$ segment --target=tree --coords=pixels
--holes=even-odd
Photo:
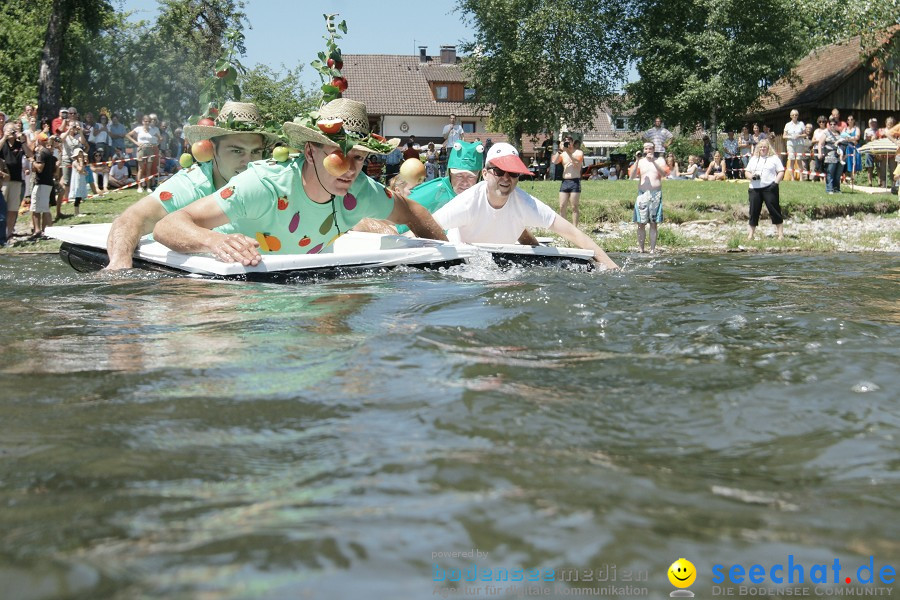
[[[38,95],[36,75],[39,67],[43,30],[46,24],[46,12],[50,5],[46,0],[10,0],[0,5],[0,106],[8,115],[17,116],[26,104],[36,104]]]
[[[45,31],[38,80],[38,101],[40,117],[53,117],[61,99],[60,86],[60,79],[63,50],[67,32],[73,23],[78,23],[92,33],[99,30],[108,14],[113,10],[107,0],[52,0],[51,9]]]
[[[796,63],[806,52],[806,27],[792,0],[759,0],[749,3],[742,0],[648,0],[642,4],[635,21],[638,32],[634,51],[640,80],[628,85],[626,90],[637,111],[637,123],[647,125],[657,116],[662,116],[669,125],[681,125],[692,130],[699,123],[708,123],[714,135],[719,122],[734,124],[758,103],[774,82],[790,73]],[[659,18],[660,15],[677,15],[679,18]]]
[[[315,108],[318,98],[314,92],[306,89],[301,82],[302,65],[298,65],[294,70],[285,69],[286,72],[276,71],[265,65],[257,65],[239,78],[244,100],[255,103],[263,114],[280,123],[293,120],[297,116]]]
[[[474,40],[463,44],[462,51],[471,54],[462,63],[470,87],[476,88],[476,101],[482,110],[489,113],[489,127],[506,133],[515,144],[523,133],[532,134],[559,130],[562,124],[572,128],[586,127],[592,122],[601,106],[610,99],[623,77],[627,60],[624,44],[628,41],[627,21],[621,18],[622,10],[616,4],[599,0],[568,0],[564,2],[545,0],[458,0],[457,9],[474,31]]]

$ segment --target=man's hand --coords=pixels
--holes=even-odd
[[[246,266],[255,266],[261,261],[261,256],[257,248],[260,246],[258,241],[245,235],[236,233],[234,234],[219,234],[220,237],[211,245],[210,250],[213,255],[219,260],[226,263],[236,262]]]

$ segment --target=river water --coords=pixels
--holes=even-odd
[[[542,586],[540,597],[565,597],[590,587],[591,597],[669,597],[668,566],[680,556],[692,561],[699,574],[692,588],[699,598],[713,596],[713,566],[788,563],[843,565],[855,582],[859,564],[900,566],[900,422],[898,361],[900,255],[762,255],[614,257],[627,268],[614,275],[538,269],[502,272],[484,262],[443,272],[396,271],[383,276],[291,286],[209,282],[149,275],[114,279],[74,272],[53,256],[0,256],[0,313],[4,314],[0,362],[0,592],[4,598],[510,598]],[[559,583],[574,571],[606,582]],[[495,577],[525,569],[523,581],[486,583]],[[448,582],[476,574],[477,583]],[[545,583],[528,583],[536,571]]]

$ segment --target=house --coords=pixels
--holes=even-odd
[[[419,56],[343,54],[342,74],[348,81],[348,89],[343,93],[344,97],[365,103],[372,129],[389,138],[398,137],[404,140],[413,134],[420,144],[432,141],[439,143],[443,141],[442,132],[451,114],[457,115],[457,120],[467,133],[484,132],[487,115],[478,111],[474,102],[474,90],[467,87],[464,74],[460,68],[455,46],[442,46],[438,56],[428,56],[427,47],[419,47]]]
[[[786,79],[779,80],[769,90],[775,96],[762,99],[762,111],[747,116],[748,122],[768,123],[777,134],[781,133],[792,109],[798,109],[802,121],[815,124],[818,116],[828,116],[833,108],[838,108],[843,119],[852,114],[860,127],[865,128],[869,118],[876,117],[882,127],[887,116],[897,116],[900,108],[900,81],[895,73],[881,89],[876,89],[871,77],[873,71],[871,57],[863,61],[860,35],[846,41],[818,48],[802,59],[794,70],[800,82],[793,84]],[[888,34],[888,39],[900,31],[900,27],[894,27]]]
[[[428,56],[427,47],[419,47],[419,55],[379,55],[343,54],[342,75],[348,79],[348,89],[343,93],[344,97],[362,102],[366,105],[371,129],[389,138],[397,137],[404,141],[412,134],[421,146],[430,141],[442,142],[443,127],[449,123],[449,116],[454,113],[466,132],[465,140],[508,141],[505,135],[487,130],[488,111],[480,111],[474,101],[475,90],[467,86],[465,75],[460,66],[455,46],[442,46],[438,56]],[[624,145],[627,123],[626,118],[613,116],[606,110],[602,110],[590,130],[585,132],[572,132],[578,137],[583,137],[586,154],[608,155],[610,149]],[[524,135],[518,144],[524,157],[538,156],[547,139],[547,135]]]

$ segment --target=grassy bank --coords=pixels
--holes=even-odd
[[[780,241],[765,238],[749,243],[743,240],[743,228],[747,220],[747,182],[665,181],[664,186],[665,223],[660,230],[660,247],[670,250],[685,249],[719,251],[739,248],[764,250],[779,249],[826,251],[840,248],[840,244],[829,242],[827,236],[798,236],[796,228],[787,227],[787,239]],[[826,195],[822,183],[782,182],[780,190],[781,203],[786,218],[795,223],[848,216],[885,215],[888,239],[897,243],[896,216],[900,206],[897,196],[850,191],[847,185],[841,195]],[[630,222],[636,190],[636,181],[584,181],[581,199],[581,228],[594,234],[608,251],[630,251],[636,246],[636,236]],[[85,201],[82,207],[83,217],[72,217],[73,205],[63,205],[64,218],[57,225],[110,222],[142,195],[130,189]],[[522,181],[520,187],[554,208],[558,208],[559,181]],[[18,236],[13,247],[0,249],[0,253],[35,252],[57,252],[60,243],[52,240],[29,241]],[[30,214],[19,216],[17,231],[24,234],[30,230]],[[716,230],[714,236],[702,229],[707,224]],[[764,212],[760,231],[767,229],[768,223]]]

